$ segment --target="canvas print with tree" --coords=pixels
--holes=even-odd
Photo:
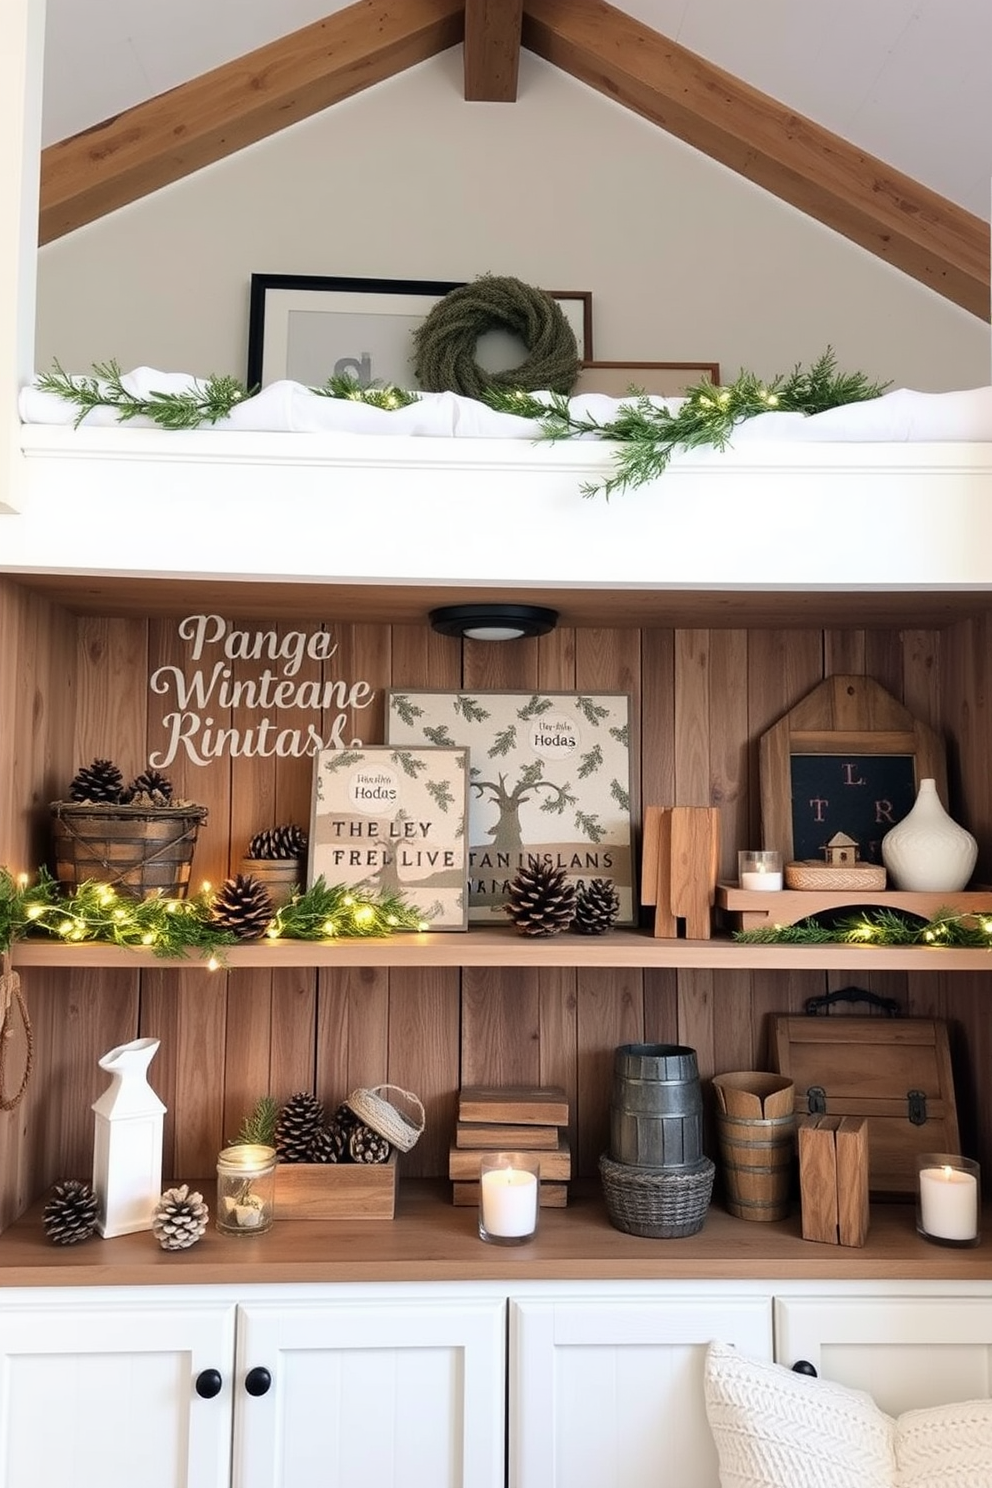
[[[534,856],[564,868],[576,885],[597,877],[613,882],[621,899],[620,922],[631,923],[634,917],[630,799],[629,697],[625,694],[519,693],[392,690],[387,699],[387,736],[392,745],[468,746],[469,756],[469,831],[468,856],[469,920],[505,922],[504,905],[513,876]]]
[[[316,756],[309,850],[309,883],[322,876],[328,884],[348,884],[376,894],[401,894],[408,904],[418,909],[431,930],[465,930],[467,923],[467,752],[464,747],[371,747],[321,750]]]

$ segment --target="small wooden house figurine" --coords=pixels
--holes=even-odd
[[[847,867],[854,866],[857,862],[857,843],[843,832],[837,832],[827,843],[824,850],[826,865],[830,867]]]

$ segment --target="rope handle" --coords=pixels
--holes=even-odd
[[[25,1094],[33,1067],[34,1042],[33,1032],[21,986],[18,972],[13,969],[9,953],[5,951],[2,957],[2,970],[0,974],[0,1110],[11,1111],[17,1106]],[[12,1095],[7,1095],[5,1087],[5,1064],[7,1048],[14,1034],[10,1011],[12,1004],[16,1004],[23,1026],[26,1048],[24,1069],[19,1087]]]
[[[416,1094],[394,1084],[382,1084],[371,1088],[373,1093],[381,1095],[385,1098],[385,1092],[393,1091],[401,1096],[409,1103],[413,1110],[415,1119],[411,1122],[407,1112],[397,1106],[395,1102],[390,1102],[398,1110],[400,1115],[421,1132],[424,1128],[426,1120],[426,1112],[423,1104]]]

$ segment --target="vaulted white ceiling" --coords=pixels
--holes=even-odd
[[[620,0],[627,13],[988,221],[992,196],[992,4],[987,0],[692,0]],[[288,33],[345,8],[352,0],[170,0],[167,6],[125,0],[48,0],[45,67],[44,144],[55,143]]]

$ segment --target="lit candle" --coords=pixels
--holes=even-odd
[[[480,1219],[479,1231],[482,1238],[505,1242],[519,1242],[533,1235],[537,1227],[539,1186],[539,1174],[537,1162],[518,1154],[483,1159],[480,1174]]]
[[[978,1234],[978,1186],[977,1173],[965,1171],[951,1163],[945,1163],[939,1166],[921,1168],[919,1176],[920,1219],[922,1231],[927,1235],[940,1239],[960,1242],[973,1241]]]
[[[776,851],[765,851],[741,851],[738,855],[738,873],[739,887],[744,890],[780,891],[783,887],[782,855]]]

